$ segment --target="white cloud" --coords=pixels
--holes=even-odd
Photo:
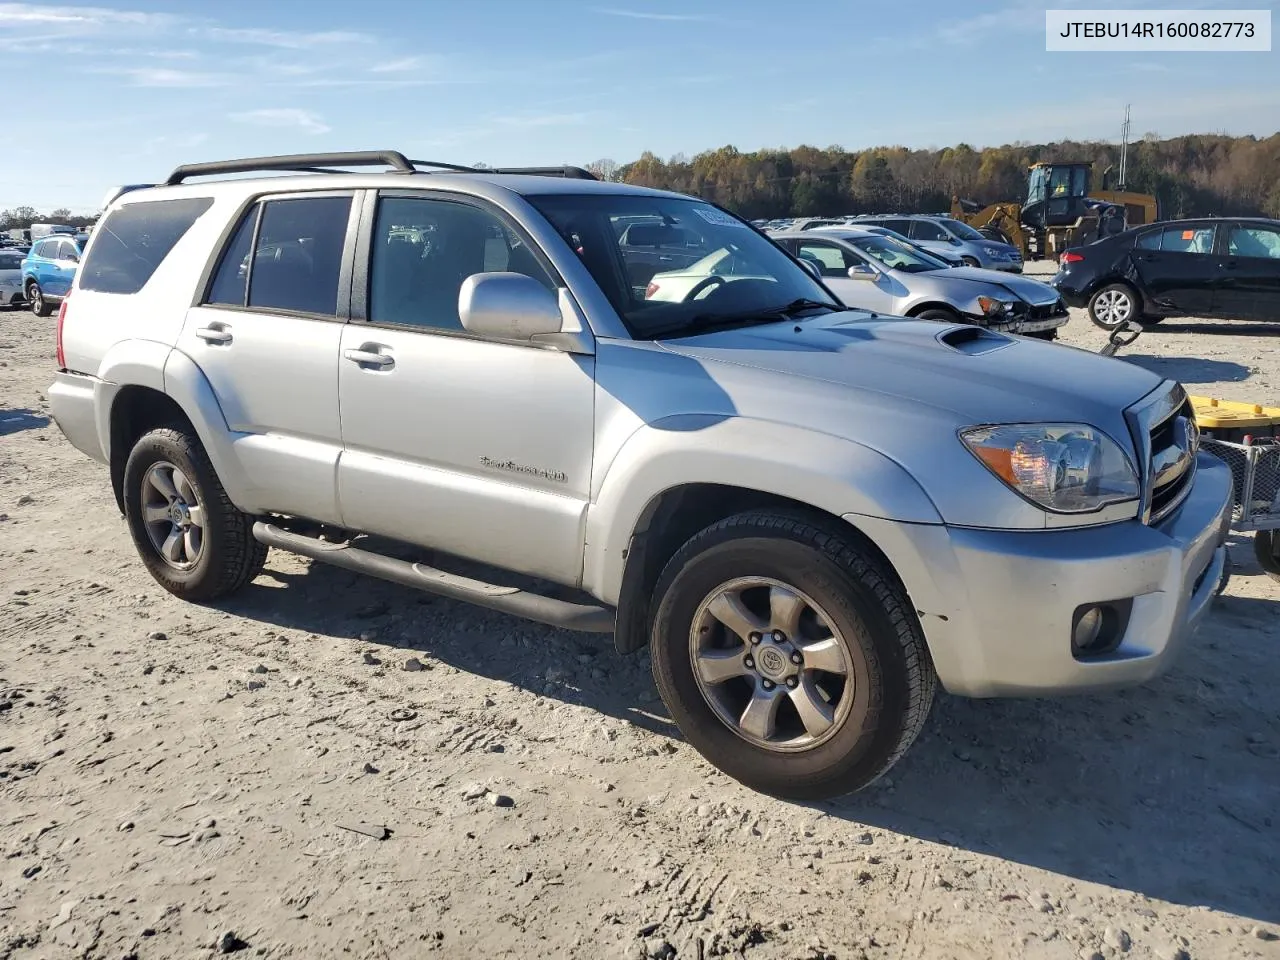
[[[311,111],[295,108],[264,108],[250,111],[230,114],[230,119],[236,122],[259,126],[278,128],[294,128],[310,134],[322,134],[332,130],[318,115]]]
[[[170,15],[112,9],[103,7],[73,6],[50,6],[25,3],[6,3],[0,3],[0,22],[10,26],[20,23],[75,26],[117,24],[154,24],[168,22],[172,19]]]
[[[667,22],[710,22],[712,18],[704,15],[688,14],[675,14],[612,8],[592,8],[593,12],[600,14],[631,19]]]
[[[94,71],[101,73],[119,74],[129,78],[134,86],[166,88],[202,88],[228,86],[235,78],[226,74],[177,70],[165,68],[144,67],[138,68],[108,69],[104,68]]]
[[[213,27],[209,28],[193,28],[193,33],[215,40],[238,43],[270,46],[285,49],[305,49],[320,46],[340,44],[364,44],[374,42],[374,38],[366,34],[345,31],[305,32],[276,31],[257,28],[231,28]]]
[[[370,68],[371,72],[380,73],[403,72],[419,70],[429,65],[427,59],[421,56],[413,56],[380,63]]]

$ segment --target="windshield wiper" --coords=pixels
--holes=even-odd
[[[777,322],[791,318],[804,311],[820,308],[834,312],[843,308],[827,302],[803,298],[799,298],[787,304],[759,311],[733,314],[715,314],[705,313],[697,314],[687,320],[650,331],[648,335],[654,339],[674,333],[689,334],[724,327],[757,325]]]

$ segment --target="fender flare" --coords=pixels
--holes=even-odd
[[[940,524],[943,520],[928,495],[906,468],[882,453],[845,438],[797,426],[750,418],[687,414],[665,418],[641,427],[624,443],[598,484],[587,514],[584,586],[595,596],[609,604],[618,603],[629,546],[638,524],[658,497],[675,488],[691,484],[712,484],[759,491],[807,504],[838,518],[851,513],[910,523]]]

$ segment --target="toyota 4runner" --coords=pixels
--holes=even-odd
[[[164,185],[129,190],[111,200],[58,317],[57,372],[49,396],[58,427],[78,449],[103,462],[143,564],[167,591],[197,603],[228,595],[256,578],[271,547],[565,628],[610,632],[621,654],[648,646],[659,691],[685,736],[711,763],[760,791],[795,798],[826,798],[870,784],[903,754],[923,726],[937,687],[972,697],[1053,694],[1141,683],[1165,668],[1207,609],[1223,568],[1232,479],[1225,465],[1199,450],[1193,415],[1181,386],[1118,360],[974,327],[846,310],[813,273],[745,221],[700,199],[597,180],[579,169],[485,170],[412,161],[392,151],[254,159],[179,167]],[[654,264],[628,260],[627,224],[659,222],[730,256],[676,300],[647,298]]]

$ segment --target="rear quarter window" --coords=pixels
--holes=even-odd
[[[112,211],[95,230],[96,236],[80,269],[79,289],[106,293],[131,294],[140,291],[181,238],[212,205],[212,198],[184,198],[126,204]]]

